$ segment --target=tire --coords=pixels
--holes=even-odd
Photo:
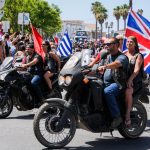
[[[12,100],[9,96],[5,97],[7,96],[3,97],[2,96],[0,97],[5,99],[0,99],[0,119],[3,119],[9,116],[13,109],[13,101]]]
[[[33,123],[33,127],[34,133],[37,139],[40,143],[46,147],[54,149],[58,149],[63,147],[69,143],[71,141],[75,134],[76,130],[76,121],[74,116],[69,110],[68,115],[69,113],[68,118],[66,122],[67,126],[67,127],[62,127],[62,129],[58,131],[55,131],[55,129],[57,130],[55,127],[55,126],[59,119],[59,115],[62,115],[61,114],[61,113],[65,108],[62,104],[57,101],[57,102],[44,103],[39,109],[39,110],[35,116],[34,119]],[[47,113],[47,110],[49,110],[52,108],[57,108],[58,112],[57,110],[56,113]],[[63,134],[61,135],[61,133],[63,133],[63,131],[67,131],[65,130],[69,128],[69,131],[68,135],[65,138],[65,134],[66,132]],[[42,122],[42,117],[44,121],[44,129],[42,126],[42,130],[40,130],[41,127],[40,122]],[[57,143],[55,139],[55,138],[56,136],[59,140]],[[48,132],[49,133],[45,137],[46,132]],[[62,136],[63,135],[64,140],[60,140],[62,138]],[[48,135],[49,139],[46,139],[46,138]],[[43,130],[44,130],[44,134],[42,134]],[[57,109],[52,109],[53,111]],[[52,141],[50,141],[51,139],[52,137]],[[68,127],[68,124],[70,126]],[[59,112],[59,114],[57,113]],[[56,119],[56,123],[55,121]],[[58,138],[57,136],[58,134]],[[54,142],[53,140],[54,138]]]
[[[137,102],[133,104],[133,108],[131,112],[131,127],[129,128],[126,127],[125,124],[122,123],[118,129],[119,133],[124,137],[127,139],[134,139],[139,137],[143,132],[146,127],[147,121],[147,113],[145,108],[142,103],[138,101],[139,102]]]

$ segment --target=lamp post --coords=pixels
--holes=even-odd
[[[107,37],[109,38],[110,37],[109,33],[111,28],[113,28],[113,22],[108,23],[107,21],[105,24],[105,25],[108,30],[108,31],[107,35],[108,33]]]

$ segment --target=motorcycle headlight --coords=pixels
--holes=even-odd
[[[66,79],[62,76],[59,76],[59,79],[58,80],[60,85],[64,84],[65,80]]]
[[[72,80],[72,77],[70,76],[66,76],[65,78],[65,82],[68,86],[71,82]]]

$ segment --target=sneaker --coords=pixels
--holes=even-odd
[[[121,123],[122,122],[122,118],[120,117],[116,117],[118,118],[114,118],[111,124],[110,128],[113,129],[117,128]]]

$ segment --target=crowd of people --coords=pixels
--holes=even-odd
[[[44,78],[49,88],[50,92],[52,91],[51,76],[56,73],[60,71],[60,66],[61,64],[60,59],[56,53],[56,45],[54,41],[46,41],[44,40],[41,45],[42,48],[45,53],[45,57],[43,61],[42,57],[35,51],[33,39],[31,34],[27,34],[23,36],[21,35],[17,32],[13,33],[15,34],[10,35],[7,33],[0,37],[0,63],[2,63],[6,57],[14,57],[14,63],[16,59],[19,58],[22,60],[21,66],[23,70],[27,69],[33,76],[32,81],[31,79],[31,84],[37,96],[40,100],[40,101],[44,100],[43,96],[40,89],[39,84],[41,81],[44,76]]]
[[[116,95],[117,97],[122,90],[126,91],[125,92],[126,111],[125,118],[125,123],[127,126],[131,126],[130,112],[132,108],[132,104],[133,102],[132,98],[133,92],[137,91],[141,87],[142,83],[143,69],[143,59],[142,55],[139,51],[138,44],[136,38],[132,36],[128,37],[126,47],[127,45],[128,50],[124,55],[122,52],[123,35],[119,35],[115,38],[110,38],[103,41],[101,43],[97,42],[96,43],[87,41],[78,43],[76,42],[73,43],[73,53],[78,51],[82,51],[82,49],[89,49],[93,50],[93,56],[89,65],[91,68],[94,64],[99,63],[98,69],[99,73],[104,74],[102,76],[104,83],[104,97],[110,112],[113,119],[111,126],[113,128],[117,127],[122,121],[119,108],[117,104]],[[2,63],[5,58],[9,56],[15,57],[22,57],[22,68],[27,70],[34,75],[31,81],[32,86],[40,100],[44,99],[40,90],[39,84],[44,76],[44,78],[48,85],[50,92],[52,89],[52,84],[50,79],[54,74],[59,72],[61,68],[61,63],[60,58],[57,54],[57,46],[54,41],[43,41],[41,46],[46,55],[45,57],[45,61],[43,61],[42,57],[35,52],[32,36],[29,34],[22,36],[16,32],[10,36],[9,34],[5,34],[2,36],[0,36],[0,63]]]

